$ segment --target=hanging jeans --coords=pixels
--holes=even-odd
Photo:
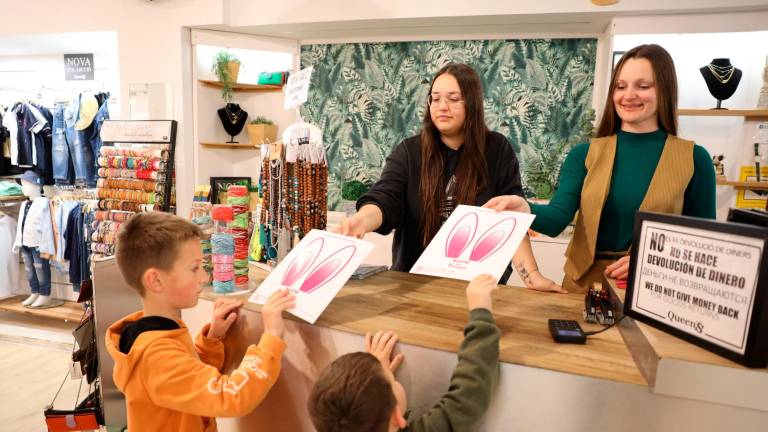
[[[94,157],[95,169],[98,170],[97,162],[100,155],[100,149],[103,143],[100,136],[100,132],[102,125],[105,120],[109,120],[108,101],[109,97],[109,93],[107,93],[104,101],[97,112],[90,127],[86,129],[90,134],[89,143]]]
[[[28,282],[32,293],[50,297],[51,289],[51,276],[49,260],[41,257],[38,248],[33,247],[21,246],[21,252],[25,267]]]
[[[60,185],[71,185],[74,183],[75,175],[67,139],[65,119],[65,111],[67,104],[63,103],[56,103],[54,109],[52,139],[52,151],[53,173],[55,184]]]
[[[69,148],[70,157],[74,166],[75,176],[76,181],[80,182],[84,182],[87,187],[92,188],[96,187],[96,178],[95,159],[88,139],[87,130],[76,130],[74,127],[79,117],[80,101],[78,96],[65,110],[64,115],[66,130],[66,137]]]

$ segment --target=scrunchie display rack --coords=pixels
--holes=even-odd
[[[262,164],[259,188],[262,199],[258,213],[254,218],[255,225],[251,244],[250,259],[274,266],[312,229],[325,229],[327,222],[327,192],[328,170],[323,144],[299,141],[286,144],[264,144],[262,148]]]
[[[97,187],[98,209],[95,213],[94,230],[92,237],[92,251],[94,256],[103,257],[114,255],[116,235],[121,224],[138,212],[151,211],[155,210],[175,213],[174,167],[177,125],[176,120],[106,120],[102,126],[101,137],[103,144],[97,157],[98,173]]]

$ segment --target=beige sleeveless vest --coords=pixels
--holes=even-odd
[[[618,136],[614,135],[592,139],[585,162],[587,172],[581,192],[580,208],[576,221],[573,237],[566,251],[566,263],[564,268],[566,276],[576,281],[588,272],[594,260],[597,234],[603,207],[609,192]],[[681,215],[685,191],[693,175],[693,153],[694,143],[668,134],[660,159],[639,210]]]

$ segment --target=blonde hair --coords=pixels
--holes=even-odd
[[[132,217],[120,228],[117,239],[116,252],[116,258],[118,266],[126,282],[143,296],[145,291],[142,281],[142,276],[148,269],[153,268],[167,271],[171,269],[178,257],[181,244],[188,240],[201,238],[202,233],[199,227],[184,219],[173,214],[161,212],[148,212],[138,214]]]

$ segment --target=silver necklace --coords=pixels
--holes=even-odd
[[[279,241],[279,235],[278,231],[280,226],[280,196],[279,198],[282,178],[281,170],[282,166],[280,159],[270,160],[269,198],[270,196],[270,215],[269,219],[271,242],[273,247],[277,249]],[[277,180],[278,193],[276,195],[274,190],[275,188],[274,180]]]
[[[732,77],[735,71],[735,67],[732,65],[725,67],[715,65],[710,63],[707,67],[715,78],[722,84],[728,83]]]

